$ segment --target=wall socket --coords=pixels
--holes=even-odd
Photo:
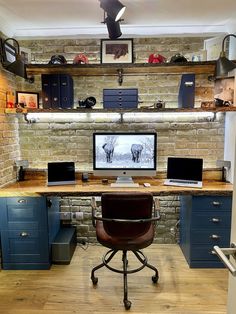
[[[60,219],[63,220],[71,220],[71,212],[60,212]]]
[[[82,211],[78,211],[80,212],[76,212],[73,214],[73,218],[75,218],[77,220],[83,220],[84,216]]]

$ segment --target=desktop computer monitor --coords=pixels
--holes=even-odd
[[[132,176],[156,176],[157,144],[157,133],[114,133],[100,132],[93,134],[93,165],[94,175],[101,176],[117,176],[117,181],[113,186],[129,186],[133,187],[138,185],[133,183]]]

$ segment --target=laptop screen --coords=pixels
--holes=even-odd
[[[197,158],[192,158],[172,157],[168,157],[167,168],[167,179],[191,180],[196,181],[202,181],[203,161],[203,159]]]
[[[52,162],[48,163],[48,185],[58,185],[71,184],[75,184],[75,167],[74,162]]]

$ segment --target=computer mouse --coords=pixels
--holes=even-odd
[[[149,183],[143,183],[143,186],[146,187],[150,187],[152,185]]]

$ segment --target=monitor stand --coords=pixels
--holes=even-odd
[[[139,187],[139,184],[138,183],[134,183],[134,180],[133,182],[132,177],[128,177],[120,176],[122,177],[117,177],[117,179],[115,183],[111,183],[111,187],[129,187],[133,188],[135,187]]]

